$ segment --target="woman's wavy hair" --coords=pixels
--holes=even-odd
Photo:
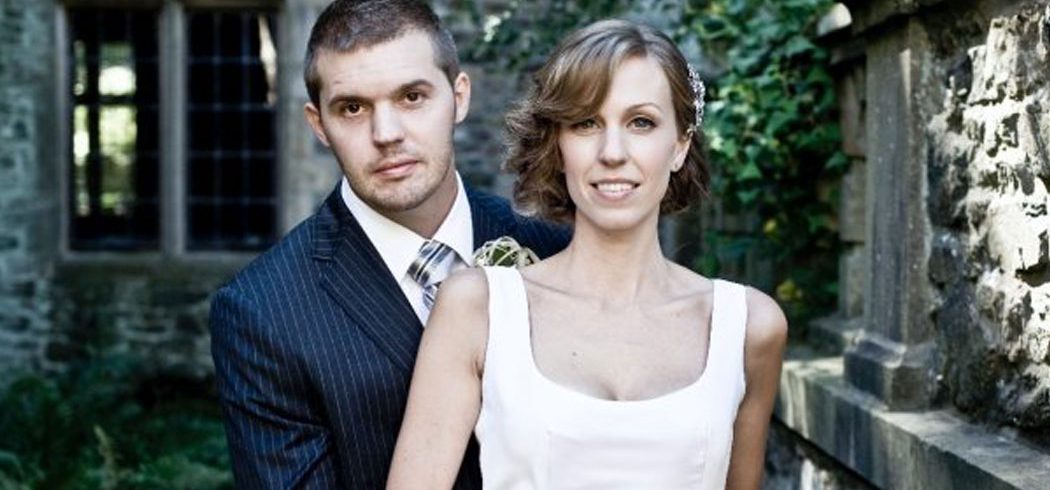
[[[559,130],[565,124],[584,119],[597,113],[606,96],[614,73],[625,60],[635,57],[649,57],[660,65],[671,89],[676,126],[680,136],[691,131],[689,151],[682,168],[671,174],[669,185],[660,207],[661,215],[680,211],[707,194],[709,182],[703,135],[695,120],[694,93],[690,80],[687,61],[671,40],[666,35],[651,27],[622,20],[604,20],[575,31],[561,42],[547,61],[534,76],[528,93],[506,116],[506,134],[509,153],[503,168],[517,175],[513,197],[522,212],[557,222],[572,223],[576,208],[567,191],[558,139]]]

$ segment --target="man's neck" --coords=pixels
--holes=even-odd
[[[412,209],[399,212],[391,212],[377,211],[385,217],[425,238],[431,239],[448,216],[456,200],[459,190],[457,180],[453,174],[451,179],[447,179],[423,204]]]

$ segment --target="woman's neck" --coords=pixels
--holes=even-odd
[[[663,287],[668,282],[671,268],[661,251],[655,222],[628,231],[609,233],[587,223],[578,223],[571,242],[558,261],[555,272],[560,287],[586,298],[599,300],[604,303],[625,306],[647,302],[649,298],[662,294]]]

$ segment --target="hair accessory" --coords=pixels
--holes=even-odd
[[[706,91],[705,85],[691,64],[687,64],[688,76],[690,84],[694,93],[695,121],[695,128],[699,129],[702,124],[704,112],[704,99]]]

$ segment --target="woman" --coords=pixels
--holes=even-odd
[[[775,301],[753,289],[703,277],[664,258],[658,242],[658,216],[681,209],[706,191],[707,175],[701,153],[700,103],[683,56],[665,36],[651,28],[622,21],[602,21],[575,32],[563,41],[538,73],[531,93],[508,118],[512,147],[507,167],[518,174],[517,203],[547,218],[572,222],[575,234],[567,250],[524,269],[490,268],[463,271],[444,283],[422,341],[388,488],[449,488],[453,483],[472,430],[480,442],[482,476],[485,488],[758,488],[761,481],[765,440],[786,337],[786,321]]]

